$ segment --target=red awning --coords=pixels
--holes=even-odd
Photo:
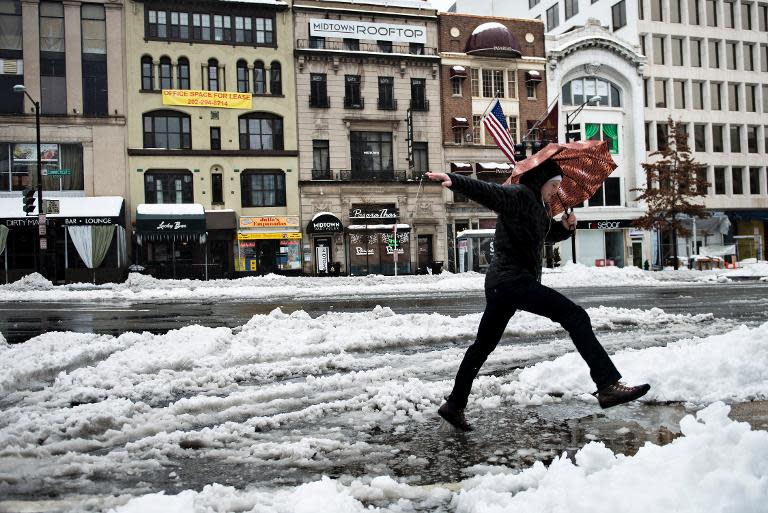
[[[451,172],[458,173],[466,173],[471,174],[473,170],[472,164],[468,162],[451,162],[450,165]]]
[[[459,117],[453,117],[452,119],[452,123],[451,125],[453,129],[460,129],[469,128],[469,123],[467,118]]]
[[[466,68],[462,66],[452,66],[450,70],[450,74],[449,75],[451,79],[456,78],[464,79],[468,76]]]
[[[507,163],[487,162],[478,162],[476,165],[476,169],[477,173],[501,173],[506,174],[511,173],[513,167]]]

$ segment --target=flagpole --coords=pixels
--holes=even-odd
[[[550,115],[552,109],[559,99],[559,92],[554,99],[550,104],[547,109],[543,116],[539,118],[535,124],[528,131],[521,141],[522,142],[526,141],[532,132],[537,129],[542,122]],[[559,127],[555,127],[558,129],[559,131]]]

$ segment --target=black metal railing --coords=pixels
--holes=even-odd
[[[297,39],[296,44],[296,48],[302,49],[338,50],[352,52],[363,52],[386,53],[428,56],[438,56],[437,48],[433,47],[412,47],[409,45],[394,45],[382,47],[377,43],[370,43],[360,42],[357,48],[343,41],[311,41],[308,39]]]
[[[410,177],[407,170],[398,169],[375,171],[360,169],[353,169],[349,170],[340,170],[338,176],[339,181],[349,181],[386,182],[402,182],[409,179],[418,180],[422,173],[414,171]]]
[[[424,98],[412,98],[410,101],[410,107],[412,111],[429,111],[429,100]]]
[[[364,98],[351,98],[344,96],[344,108],[349,109],[364,109]]]
[[[311,172],[312,180],[333,180],[333,174],[332,170],[328,169],[312,169]]]
[[[330,100],[329,96],[317,96],[309,95],[309,106],[316,108],[330,108]]]
[[[378,98],[378,110],[397,110],[397,100],[393,99]]]

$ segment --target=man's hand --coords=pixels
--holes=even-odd
[[[561,217],[561,222],[566,229],[570,231],[574,231],[577,223],[575,214],[571,213],[572,214],[564,214],[562,218]]]
[[[433,181],[437,181],[441,182],[442,187],[449,188],[452,184],[450,177],[445,173],[428,172],[424,174],[428,177],[427,178]]]

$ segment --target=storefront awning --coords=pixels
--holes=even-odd
[[[478,162],[476,165],[476,171],[479,173],[510,173],[514,167],[506,163],[487,162]]]
[[[43,193],[43,200],[57,200],[59,207],[59,214],[47,214],[48,221],[54,220],[63,225],[125,225],[124,204],[124,198],[115,196],[95,197],[60,197]],[[27,226],[36,227],[38,223],[38,215],[30,216],[24,214],[21,194],[17,197],[0,198],[0,223],[10,228]]]
[[[331,212],[319,212],[314,215],[307,226],[307,234],[328,233],[341,233],[343,230],[343,226],[341,220]]]
[[[526,72],[526,81],[531,82],[541,82],[542,80],[542,76],[540,72],[536,70],[530,70]]]
[[[206,226],[206,217],[204,207],[199,204],[139,204],[136,210],[136,230],[138,242],[141,244],[143,240],[158,240],[163,239],[186,240],[197,240],[201,243],[205,242]]]
[[[471,174],[473,170],[472,164],[468,162],[451,162],[450,165],[451,172],[458,173],[467,173]]]
[[[460,129],[469,128],[469,123],[467,118],[461,117],[453,117],[452,120],[451,125],[453,129]]]
[[[466,67],[456,65],[451,67],[449,75],[451,79],[456,78],[464,79],[468,77]]]
[[[346,228],[350,231],[393,231],[395,226],[394,224],[378,224],[376,225],[350,225]],[[397,231],[408,231],[412,228],[407,224],[397,224]]]

